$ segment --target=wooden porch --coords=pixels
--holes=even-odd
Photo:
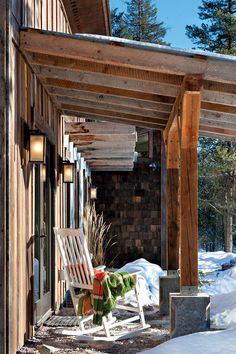
[[[181,289],[190,288],[197,291],[198,283],[198,267],[197,263],[198,241],[198,201],[197,141],[199,135],[235,141],[236,137],[236,88],[234,75],[236,64],[236,57],[208,54],[203,52],[178,50],[162,46],[93,35],[68,35],[60,33],[28,29],[23,29],[20,34],[21,49],[33,71],[45,88],[61,114],[68,116],[76,116],[98,121],[119,123],[163,131],[163,155],[165,155],[165,163],[162,167],[163,177],[166,177],[166,206],[162,211],[164,223],[166,210],[166,228],[163,224],[163,233],[167,232],[167,249],[166,253],[168,270],[174,271],[180,267],[180,277]],[[67,124],[66,130],[77,145],[80,138],[80,123]],[[114,167],[114,159],[106,165],[107,169]],[[127,164],[119,166],[123,168],[131,166]],[[96,166],[90,160],[92,169]]]

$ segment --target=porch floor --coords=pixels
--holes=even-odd
[[[50,346],[57,349],[56,354],[74,354],[78,353],[85,354],[94,354],[107,353],[111,354],[115,353],[120,354],[126,354],[137,353],[143,350],[155,347],[160,344],[169,339],[169,317],[161,317],[158,312],[150,311],[149,310],[145,312],[145,316],[147,323],[151,325],[151,327],[135,337],[126,340],[114,342],[106,342],[102,341],[96,342],[82,342],[76,339],[76,337],[69,337],[58,333],[56,327],[41,326],[37,331],[35,336],[25,344],[18,353],[20,354],[31,353],[40,353],[37,348],[42,344]],[[74,312],[72,308],[63,308],[58,315],[63,316],[74,315]],[[119,311],[114,315],[119,317]],[[125,315],[123,310],[121,316]],[[63,329],[67,329],[65,326]],[[70,326],[68,329],[72,329]]]

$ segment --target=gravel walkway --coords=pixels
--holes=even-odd
[[[96,342],[82,342],[77,339],[76,336],[67,336],[60,334],[61,329],[57,327],[55,328],[44,326],[40,327],[37,332],[35,337],[28,341],[24,347],[17,354],[35,353],[41,354],[42,350],[38,350],[42,344],[50,346],[56,349],[55,353],[60,354],[98,354],[102,353],[117,354],[128,354],[137,353],[143,350],[154,347],[169,339],[169,321],[168,317],[164,317],[160,318],[158,312],[149,311],[145,313],[146,322],[152,326],[139,335],[135,337],[121,341],[113,342],[98,341]],[[68,315],[71,313],[72,309],[63,309],[60,315]],[[116,317],[121,317],[121,313],[117,310],[115,314]],[[71,328],[62,327],[66,329],[72,330],[76,328]],[[122,318],[124,318],[124,311],[122,311]]]

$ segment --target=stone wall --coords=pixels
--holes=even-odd
[[[110,230],[110,235],[117,235],[117,243],[110,252],[107,264],[116,256],[117,257],[114,262],[113,266],[120,266],[128,262],[142,257],[151,262],[160,264],[161,258],[161,215],[160,206],[161,202],[160,197],[160,165],[155,169],[149,166],[153,161],[145,158],[135,163],[135,169],[131,172],[93,172],[92,176],[93,182],[98,188],[98,193],[96,203],[96,208],[98,213],[103,212],[105,221],[113,223]]]

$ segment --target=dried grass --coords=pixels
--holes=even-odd
[[[93,256],[92,261],[94,267],[101,265],[105,265],[107,260],[107,254],[110,248],[114,246],[117,242],[113,240],[117,236],[109,236],[109,231],[112,223],[107,224],[104,220],[103,213],[101,215],[97,214],[94,202],[91,206],[88,202],[85,207],[83,222],[84,228],[84,232],[87,238],[88,247],[89,251]],[[109,263],[109,267],[114,260],[114,259]]]

